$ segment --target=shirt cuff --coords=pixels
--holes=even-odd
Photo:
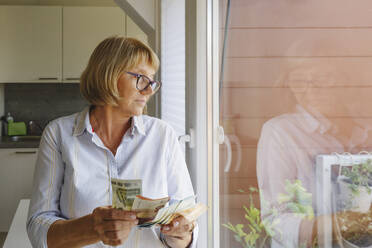
[[[33,247],[47,248],[47,234],[50,227],[55,221],[60,220],[64,220],[64,218],[59,217],[51,215],[40,215],[35,217],[31,218],[27,224],[27,230],[28,236]]]
[[[197,244],[198,230],[198,225],[196,224],[194,229],[192,233],[191,242],[187,247],[188,248],[196,248]],[[162,242],[164,246],[168,248],[172,248],[172,247],[168,245],[166,241],[165,236],[164,234],[160,232],[159,238],[161,242]]]

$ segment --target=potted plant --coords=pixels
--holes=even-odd
[[[340,187],[340,198],[344,203],[345,209],[348,210],[357,212],[364,213],[368,212],[370,208],[372,197],[372,192],[371,188],[372,184],[372,160],[369,159],[364,162],[350,166],[343,166],[338,180]]]
[[[372,220],[371,211],[368,213],[353,212],[349,212],[345,211],[338,214],[337,221],[340,228],[344,248],[358,248],[371,247],[372,241]]]
[[[351,166],[343,166],[338,180],[340,188],[340,200],[343,206],[343,211],[338,214],[337,220],[343,239],[343,244],[345,248],[371,247],[372,241],[372,221],[371,208],[370,210],[372,199],[372,160],[368,160]]]

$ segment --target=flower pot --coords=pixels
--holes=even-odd
[[[342,243],[344,248],[360,248],[359,246],[355,245],[352,243],[344,239],[342,239]]]
[[[371,205],[372,199],[372,193],[369,193],[367,189],[364,187],[360,186],[358,190],[359,194],[354,194],[350,188],[350,183],[345,180],[341,178],[339,181],[340,191],[340,200],[342,200],[345,204],[345,210],[348,210],[361,213],[365,213],[369,211]]]
[[[342,244],[344,248],[367,248],[372,247],[368,244],[364,245],[359,246],[361,245],[356,245],[350,242],[345,239],[342,239]]]
[[[343,248],[370,248],[372,243],[370,242],[372,242],[369,238],[369,240],[365,240],[365,239],[362,241],[358,243],[360,244],[355,244],[343,238],[342,240]]]

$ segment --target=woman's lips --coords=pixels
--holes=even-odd
[[[138,99],[140,100],[137,100],[134,102],[144,105],[146,104],[146,100]]]

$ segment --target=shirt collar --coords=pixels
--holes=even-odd
[[[300,105],[296,105],[296,111],[301,116],[297,119],[304,128],[310,132],[314,132],[318,130],[322,135],[330,129],[333,134],[337,133],[338,129],[335,125],[331,125],[333,124],[321,114],[313,108],[310,108],[311,114],[304,108]],[[363,119],[356,119],[356,121],[360,126],[356,125],[352,127],[352,133],[350,138],[347,144],[345,144],[349,149],[350,152],[357,153],[358,150],[353,151],[354,148],[359,148],[360,145],[365,144],[368,138],[368,132],[372,127],[368,127],[367,121]]]
[[[92,127],[90,123],[89,117],[89,113],[90,107],[86,107],[84,110],[79,113],[78,114],[75,119],[74,127],[73,132],[73,136],[78,136],[82,134],[86,129],[87,131],[92,133]],[[145,136],[146,134],[143,123],[143,119],[142,116],[133,116],[131,119],[131,128],[130,126],[131,131],[131,135],[134,135],[136,130],[140,134]]]
[[[88,123],[89,125],[91,130],[91,128],[89,120],[89,113],[90,107],[86,107],[84,110],[77,114],[76,118],[75,119],[73,131],[73,136],[77,136],[82,135],[85,130]]]
[[[300,115],[299,119],[298,120],[302,126],[303,125],[310,132],[314,132],[318,129],[321,134],[323,134],[329,130],[332,126],[331,122],[318,111],[316,109],[312,108],[310,109],[311,113],[311,114],[303,107],[302,106],[297,104],[296,106],[296,110]]]
[[[134,116],[132,117],[131,126],[131,133],[133,136],[136,129],[139,134],[146,136],[146,133],[144,128],[142,115],[138,116]]]

